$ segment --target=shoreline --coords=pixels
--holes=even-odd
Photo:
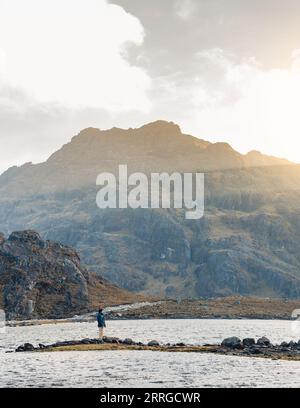
[[[230,320],[235,319],[244,320],[248,319],[267,320],[293,320],[292,315],[293,311],[300,308],[300,299],[296,300],[269,298],[234,296],[230,297],[216,298],[193,300],[186,299],[181,301],[171,300],[163,300],[152,302],[141,302],[105,308],[104,310],[107,320],[138,320],[161,319],[219,319]],[[45,318],[37,319],[6,321],[7,327],[28,326],[46,324],[53,324],[83,322],[94,322],[96,311],[80,315],[58,319]]]
[[[123,317],[106,318],[106,321],[122,321],[130,320],[128,321],[151,320],[265,320],[296,321],[292,318],[276,317],[266,317],[262,316],[250,317],[245,316],[235,317],[223,317],[219,316],[209,317],[196,317],[190,316],[174,315],[176,316],[171,316],[163,317],[165,316],[158,317],[146,316],[142,317],[122,316]],[[76,320],[72,318],[68,318],[64,319],[47,319],[35,320],[13,321],[8,321],[5,326],[8,327],[24,327],[54,324],[82,323],[94,323],[95,319],[91,319],[91,318]]]

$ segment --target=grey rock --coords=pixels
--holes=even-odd
[[[264,346],[270,346],[271,344],[270,340],[266,337],[264,336],[260,338],[257,341],[257,345]]]
[[[25,343],[23,347],[24,347],[24,351],[32,351],[34,350],[34,346],[30,343]]]
[[[255,345],[255,339],[253,338],[244,338],[242,342],[243,346],[249,346],[247,347]]]
[[[252,354],[262,354],[262,353],[261,349],[257,348],[253,348],[249,349],[249,352]]]
[[[229,337],[231,338],[227,338],[222,341],[221,345],[224,347],[235,349],[239,349],[242,348],[242,344],[241,339],[240,339],[237,337]]]
[[[148,346],[158,346],[161,344],[158,342],[159,341],[153,340],[148,342]]]
[[[127,338],[123,340],[123,344],[132,345],[134,344],[134,342],[131,338]]]
[[[83,339],[82,341],[81,339],[81,344],[91,344],[91,340],[89,339]]]

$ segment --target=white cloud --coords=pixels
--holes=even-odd
[[[243,59],[234,54],[218,48],[199,51],[195,56],[177,66],[179,70],[169,75],[150,78],[141,67],[131,65],[126,57],[127,44],[138,46],[144,42],[144,31],[140,21],[119,7],[102,0],[0,0],[0,172],[11,165],[31,161],[37,162],[45,159],[84,127],[92,126],[106,128],[114,126],[132,127],[161,118],[179,123],[184,131],[212,141],[226,141],[242,153],[256,148],[263,152],[300,161],[300,125],[298,109],[300,105],[300,49],[293,50],[290,69],[263,69],[255,59]],[[192,15],[194,2],[178,1],[177,16],[186,19]]]
[[[164,112],[161,116],[180,123],[184,131],[212,141],[226,141],[239,151],[246,153],[250,150],[257,149],[265,153],[288,158],[295,161],[300,162],[300,122],[299,117],[300,95],[300,50],[295,50],[292,55],[290,69],[276,69],[264,70],[254,58],[240,60],[234,55],[219,49],[209,49],[198,53],[191,64],[192,68],[188,74],[184,72],[164,78],[158,78],[154,84],[160,90],[156,92],[156,101],[152,103],[156,106],[156,112]]]
[[[150,84],[150,79],[142,68],[128,64],[124,52],[128,44],[141,45],[144,38],[143,28],[138,19],[127,13],[119,6],[108,4],[106,0],[53,0],[49,1],[33,0],[0,0],[0,84],[21,88],[39,102],[57,102],[66,106],[103,108],[112,111],[118,111],[134,109],[145,112],[149,109],[150,103],[147,97],[147,90]]]
[[[180,19],[184,20],[188,20],[189,18],[192,14],[195,9],[195,5],[193,0],[177,0],[174,5],[175,16],[176,14]]]

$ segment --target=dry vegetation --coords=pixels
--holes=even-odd
[[[251,297],[234,296],[228,297],[195,300],[185,300],[178,302],[171,300],[164,302],[154,304],[150,306],[143,306],[137,309],[126,311],[123,315],[124,318],[234,318],[280,319],[290,319],[292,312],[296,309],[300,309],[300,300],[288,300],[282,299]]]
[[[123,304],[129,304],[137,302],[141,302],[155,300],[147,296],[140,294],[132,293],[120,288],[106,280],[102,280],[97,277],[93,274],[90,274],[88,285],[88,290],[90,302],[90,310],[97,310],[100,303],[106,306],[111,306]]]

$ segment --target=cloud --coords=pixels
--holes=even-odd
[[[174,4],[174,11],[176,16],[183,20],[188,20],[189,18],[192,14],[195,9],[195,4],[193,0],[177,0]]]
[[[133,127],[161,118],[179,123],[184,131],[212,141],[229,141],[238,151],[245,152],[254,149],[300,161],[300,126],[298,111],[300,104],[300,50],[294,47],[289,64],[267,66],[253,51],[239,52],[241,39],[230,38],[221,45],[220,38],[226,37],[227,31],[218,30],[218,36],[211,42],[216,26],[207,21],[207,7],[212,7],[212,2],[201,2],[201,14],[190,23],[191,18],[199,11],[193,9],[197,3],[192,1],[172,1],[173,12],[168,21],[170,8],[163,2],[161,23],[157,29],[157,14],[146,8],[145,15],[151,16],[151,24],[144,28],[139,20],[119,6],[98,0],[0,0],[0,172],[14,164],[21,164],[27,161],[41,162],[84,127],[93,126],[105,129],[113,126]],[[137,1],[137,6],[144,10],[146,6]],[[175,29],[179,40],[174,43]],[[229,49],[226,44],[240,45]],[[190,22],[183,25],[178,18]],[[136,58],[131,58],[134,50]]]
[[[135,117],[146,114],[152,106],[147,93],[151,83],[151,79],[143,68],[129,63],[126,53],[131,47],[140,47],[144,40],[144,30],[139,20],[119,6],[109,4],[104,0],[53,0],[49,1],[31,0],[0,0],[0,173],[12,165],[19,165],[29,161],[37,162],[45,160],[51,153],[59,148],[83,128],[90,126],[108,128],[118,123],[130,126]]]
[[[49,1],[31,0],[0,0],[0,84],[21,88],[36,100],[43,103],[54,102],[71,107],[90,107],[118,111],[135,109],[145,111],[151,107],[147,95],[147,90],[150,85],[150,79],[144,70],[140,67],[130,65],[126,58],[126,48],[133,45],[140,46],[144,39],[144,30],[139,20],[116,5],[108,4],[106,0],[53,0]]]
[[[68,143],[72,136],[76,135],[80,130],[90,126],[105,129],[117,125],[124,127],[130,127],[133,122],[140,121],[139,123],[143,123],[144,117],[144,113],[138,110],[114,112],[106,109],[93,108],[89,107],[85,108],[72,108],[53,103],[42,103],[37,101],[25,92],[17,88],[6,86],[2,86],[0,96],[0,174],[13,165],[21,165],[27,162],[32,162],[36,163],[46,160],[52,153],[60,148],[64,143]]]
[[[250,150],[257,149],[269,154],[288,158],[300,162],[300,124],[299,117],[300,95],[300,51],[296,50],[292,53],[290,68],[274,69],[263,69],[259,63],[253,58],[240,58],[235,54],[216,48],[199,51],[190,62],[189,71],[185,70],[165,77],[159,77],[154,80],[153,85],[156,89],[152,96],[152,101],[157,113],[164,112],[162,116],[180,123],[184,131],[213,141],[226,141],[230,143],[238,150],[245,153]]]

